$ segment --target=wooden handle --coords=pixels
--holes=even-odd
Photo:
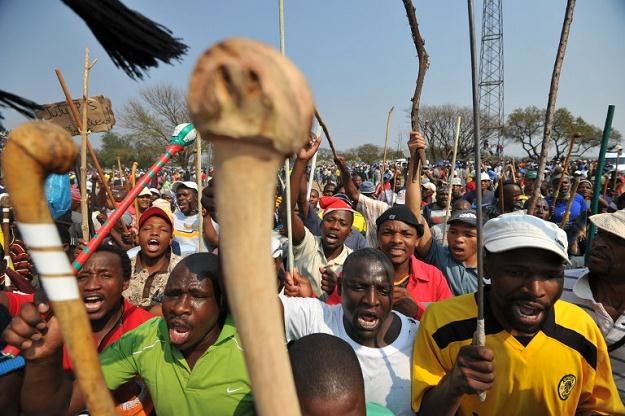
[[[197,63],[190,82],[188,102],[193,122],[203,138],[213,142],[216,169],[219,173],[219,180],[216,186],[217,211],[220,222],[220,252],[229,302],[241,339],[253,390],[257,410],[260,415],[299,415],[300,411],[285,344],[284,331],[277,295],[277,279],[275,269],[271,261],[270,244],[276,171],[286,155],[299,150],[307,141],[312,122],[313,108],[312,98],[304,77],[290,61],[269,47],[254,41],[242,39],[230,39],[216,45],[205,52]],[[233,199],[231,195],[246,195],[245,203]]]
[[[18,226],[41,278],[44,288],[59,322],[64,342],[68,350],[80,386],[85,396],[91,415],[115,415],[113,402],[103,379],[89,321],[69,262],[63,250],[61,242],[52,219],[44,193],[44,180],[49,173],[65,173],[71,169],[78,153],[77,148],[67,131],[53,123],[40,121],[23,124],[11,132],[3,156],[6,184],[9,189],[14,206]]]

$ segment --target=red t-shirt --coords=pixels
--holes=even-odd
[[[102,339],[99,345],[97,345],[98,353],[101,353],[105,348],[119,339],[124,334],[130,331],[155,316],[153,314],[128,302],[126,299],[124,299],[122,320],[121,325],[116,325],[114,329]],[[63,351],[63,368],[67,371],[71,371],[71,362],[66,348],[64,346]],[[95,338],[93,343],[96,343]]]
[[[7,298],[8,302],[8,311],[11,316],[14,317],[18,314],[23,304],[30,303],[34,303],[34,294],[24,294],[5,291],[4,293]]]
[[[406,288],[411,297],[417,305],[418,311],[415,318],[419,320],[427,307],[430,303],[453,297],[446,279],[439,269],[431,265],[418,260],[414,255],[410,257],[410,276]],[[334,292],[325,300],[329,304],[339,304],[342,300],[335,287]]]

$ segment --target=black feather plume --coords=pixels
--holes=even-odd
[[[28,118],[32,119],[36,117],[35,114],[35,110],[41,110],[42,106],[32,101],[16,95],[0,90],[0,107],[5,108],[10,108],[18,112]],[[5,129],[0,121],[0,130]],[[4,119],[1,113],[0,115],[0,120]]]
[[[158,66],[157,60],[170,64],[173,59],[179,60],[188,50],[188,46],[181,42],[179,38],[173,38],[169,29],[128,8],[118,0],[61,0],[82,18],[118,68],[120,68],[133,79],[142,79],[144,74],[149,68]]]

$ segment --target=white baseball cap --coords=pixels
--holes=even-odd
[[[491,181],[491,179],[487,172],[482,172],[480,175],[480,181]]]
[[[545,221],[537,217],[524,214],[508,213],[492,219],[487,222],[483,229],[484,246],[489,252],[497,253],[522,248],[536,248],[550,251],[558,255],[568,263],[570,263],[567,252],[568,244],[566,233],[554,223]]]
[[[193,189],[197,191],[198,191],[198,187],[196,182],[190,181],[178,181],[180,182],[175,182],[172,186],[172,190],[175,194],[176,193],[179,187],[183,186],[187,188]]]
[[[590,221],[596,225],[597,227],[614,235],[623,239],[625,239],[625,209],[611,213],[597,214],[589,217]]]

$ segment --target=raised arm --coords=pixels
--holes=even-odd
[[[305,234],[305,227],[303,221],[300,216],[296,214],[294,209],[298,199],[299,195],[300,184],[303,178],[309,161],[317,151],[321,142],[321,138],[316,140],[313,137],[298,153],[290,176],[291,194],[291,201],[284,201],[291,204],[291,220],[293,239],[293,244],[298,245],[304,240]],[[285,215],[282,211],[281,215]]]
[[[406,204],[423,226],[424,232],[415,249],[416,252],[419,257],[425,257],[429,251],[432,243],[432,235],[427,223],[421,214],[421,179],[418,175],[414,176],[414,169],[416,169],[416,160],[411,156],[408,167],[408,179],[406,182]],[[425,141],[420,132],[411,132],[408,147],[411,155],[414,155],[418,149],[426,149]],[[415,177],[417,181],[410,180]]]
[[[337,166],[340,171],[341,176],[341,180],[344,186],[346,194],[352,201],[358,202],[360,193],[353,181],[345,163],[344,157],[337,156],[334,160]]]

